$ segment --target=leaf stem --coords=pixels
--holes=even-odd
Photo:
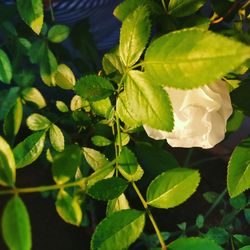
[[[53,8],[52,4],[52,0],[49,0],[49,6],[51,17],[51,19],[54,23],[55,20]]]
[[[63,184],[57,184],[46,186],[31,187],[23,188],[15,188],[6,190],[2,190],[0,191],[0,195],[15,194],[24,193],[28,193],[43,192],[48,191],[55,190],[63,188],[67,188],[71,187],[80,186],[82,187],[85,183],[87,179],[86,178],[82,178],[82,179],[72,182]]]
[[[165,12],[167,13],[167,7],[165,1],[166,0],[161,0],[163,7]]]
[[[140,200],[153,226],[157,236],[161,245],[162,250],[167,250],[167,247],[163,238],[156,222],[150,210],[149,210],[147,202],[146,202],[137,186],[133,181],[132,184],[132,185]]]

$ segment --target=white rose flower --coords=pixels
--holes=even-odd
[[[184,90],[167,87],[164,88],[169,95],[173,107],[174,119],[174,129],[170,132],[163,131],[154,129],[144,124],[144,128],[149,137],[156,139],[166,139],[169,144],[173,147],[183,147],[187,148],[194,147],[211,148],[224,139],[226,128],[227,119],[229,118],[232,113],[232,107],[227,85],[224,81],[220,80],[212,84],[189,90]]]

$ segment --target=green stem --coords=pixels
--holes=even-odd
[[[117,112],[115,116],[116,116],[117,133],[117,141],[119,153],[121,152],[122,148],[122,140],[121,136],[120,123],[119,118],[117,114]]]
[[[54,23],[55,20],[53,8],[52,4],[52,0],[49,0],[49,7],[51,15],[51,19]]]
[[[14,194],[25,193],[43,192],[48,191],[55,190],[63,188],[66,188],[78,186],[83,186],[86,181],[86,178],[84,178],[76,181],[64,184],[57,184],[46,186],[31,187],[23,188],[15,188],[7,190],[2,190],[0,191],[0,195]]]
[[[168,10],[167,12],[167,7],[165,1],[166,0],[161,0],[164,10],[167,14]]]
[[[216,200],[208,210],[205,215],[204,218],[207,218],[214,210],[220,203],[226,194],[227,193],[227,189],[226,187],[218,197]]]

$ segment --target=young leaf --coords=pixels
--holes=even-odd
[[[60,191],[58,193],[55,205],[56,205],[56,209],[61,218],[66,222],[74,225],[79,226],[82,220],[82,211],[79,203],[77,199],[77,197],[73,197],[63,189],[60,189]]]
[[[185,201],[195,192],[198,185],[200,181],[200,176],[198,171],[196,170],[184,168],[176,168],[167,171],[158,176],[152,181],[147,190],[147,203],[153,207],[162,208],[171,208],[177,206]]]
[[[29,215],[24,203],[19,196],[15,196],[10,199],[3,211],[2,224],[2,229],[3,237],[8,247],[12,250],[16,249],[21,250],[31,250],[32,243],[31,230]]]
[[[54,124],[53,123],[50,127],[49,132],[50,141],[52,146],[56,151],[60,152],[64,150],[64,136],[60,128]]]
[[[118,160],[119,165],[118,167],[119,171],[123,176],[125,178],[129,181],[138,181],[142,176],[144,172],[143,171],[143,170],[138,163],[136,158],[133,152],[126,147],[123,147],[120,153]]]
[[[83,146],[82,151],[84,156],[87,162],[93,169],[94,170],[100,169],[101,168],[109,163],[108,159],[102,154],[100,152],[90,148],[84,147]]]
[[[129,205],[128,201],[125,195],[123,194],[120,195],[120,196],[112,200],[109,200],[107,204],[106,215],[108,216],[117,211],[124,210],[124,209],[128,209],[130,208]]]
[[[69,110],[66,104],[62,101],[56,101],[56,106],[59,111],[63,113],[69,112]]]
[[[121,250],[126,249],[139,237],[143,230],[145,222],[145,216],[144,212],[132,209],[128,209],[113,213],[102,221],[100,223],[97,227],[95,232],[92,237],[91,244],[91,250],[99,250],[97,249],[108,250],[112,249]]]
[[[196,250],[223,250],[222,248],[213,241],[212,240],[195,237],[192,237],[188,238],[180,238],[172,242],[168,245],[168,249],[171,250],[191,250],[189,249]]]
[[[243,140],[234,150],[230,158],[230,160],[228,164],[227,179],[227,186],[230,197],[235,197],[243,192],[247,189],[250,188],[250,162],[249,164],[250,158],[250,138],[246,138],[248,139]]]
[[[205,237],[212,240],[218,244],[221,245],[226,243],[229,239],[229,234],[224,228],[220,227],[211,227],[205,235]]]
[[[107,98],[97,101],[91,102],[90,105],[92,111],[96,114],[105,118],[108,118],[108,120],[113,109],[113,107],[111,103],[110,98],[107,97]]]
[[[153,128],[162,130],[167,131],[171,131],[173,127],[173,117],[172,108],[166,91],[159,86],[150,81],[144,73],[137,71],[130,71],[125,83],[125,92],[128,97],[129,106],[132,112],[135,116],[133,118],[142,123],[148,125]]]
[[[16,166],[14,156],[12,151],[8,143],[0,136],[0,184],[6,186],[11,186],[14,184],[16,176]]]
[[[113,177],[105,179],[104,179],[97,182],[88,189],[88,194],[95,199],[99,200],[103,200],[105,201],[113,199],[118,197],[124,192],[128,185],[128,182],[121,178],[117,177]]]
[[[43,4],[42,0],[34,0],[30,1],[24,0],[17,0],[16,2],[17,4],[17,8],[21,17],[26,24],[31,27],[32,30],[37,34],[39,34],[42,28],[44,15],[43,14]]]
[[[28,126],[30,130],[35,131],[44,130],[50,127],[51,125],[51,123],[46,117],[36,113],[34,113],[28,117],[26,121],[27,125]]]
[[[59,65],[58,65],[57,69],[54,73],[53,78],[53,85],[58,85],[60,88],[65,89],[73,89],[73,88],[75,84],[75,77],[73,73],[70,68],[66,65],[65,64],[61,64]]]
[[[144,63],[145,70],[154,81],[164,86],[171,86],[177,88],[181,88],[185,89],[198,87],[213,82],[242,64],[245,60],[249,58],[250,51],[250,47],[234,40],[209,31],[191,28],[193,29],[185,29],[173,32],[162,36],[154,41],[147,50]]]
[[[151,25],[149,19],[149,12],[145,6],[140,6],[125,19],[122,25],[120,35],[120,39],[119,52],[121,60],[126,67],[129,67],[135,64],[139,59],[145,48],[149,38]]]
[[[48,33],[48,37],[49,41],[53,42],[54,43],[59,43],[65,40],[69,36],[70,32],[70,28],[68,26],[64,25],[55,25],[51,27]]]
[[[43,131],[39,132],[34,133],[21,142],[15,147],[13,151],[15,158],[16,164],[16,168],[21,168],[31,164],[32,163],[39,157],[43,150],[44,146],[45,139],[46,133]]]
[[[36,88],[32,87],[28,87],[23,90],[21,94],[23,99],[27,102],[30,102],[34,104],[40,109],[44,108],[46,106],[46,102],[43,96],[40,91]]]
[[[0,50],[0,81],[7,84],[10,84],[12,77],[12,67],[9,59],[6,53],[1,49]]]
[[[69,181],[69,180],[75,176],[77,169],[79,166],[81,158],[81,153],[80,148],[76,145],[70,145],[66,147],[65,147],[64,151],[59,153],[54,156],[52,165],[52,169],[53,177],[56,183],[58,184],[62,184]]]
[[[170,0],[168,7],[168,13],[171,15],[178,17],[187,16],[192,14],[195,12],[205,4],[206,0]]]
[[[96,135],[97,136],[93,136],[91,139],[92,143],[97,146],[101,147],[110,145],[111,143],[112,145],[112,141],[111,141],[107,138],[102,136]]]
[[[89,101],[96,101],[104,99],[109,96],[113,94],[114,89],[113,85],[106,79],[99,76],[93,75],[89,75],[81,78],[77,81],[75,88],[76,93],[85,99]]]
[[[55,85],[54,81],[54,77],[55,73],[57,70],[57,66],[58,66],[56,57],[54,55],[47,47],[44,53],[42,60],[40,64],[40,75],[44,83],[49,86],[53,86]]]
[[[9,140],[12,141],[17,134],[20,128],[23,116],[23,108],[22,103],[20,98],[18,98],[15,105],[11,108],[4,120],[4,126],[3,124],[4,133]]]

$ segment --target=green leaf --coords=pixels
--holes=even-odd
[[[68,106],[62,101],[58,101],[60,100],[56,101],[56,106],[59,111],[63,113],[69,112]]]
[[[113,249],[120,250],[127,249],[129,245],[130,245],[139,237],[143,230],[145,222],[145,216],[144,212],[131,209],[123,210],[112,214],[108,217],[101,221],[92,237],[91,244],[91,250],[100,250],[98,249],[107,250]]]
[[[145,6],[140,6],[125,19],[122,25],[120,35],[120,39],[119,52],[121,60],[126,67],[129,67],[135,64],[139,59],[145,48],[149,38],[150,34],[150,29],[151,27],[149,19],[149,12]]]
[[[28,0],[30,1],[24,0],[18,0],[16,1],[17,5],[17,8],[21,17],[26,24],[37,34],[39,34],[42,28],[43,24],[43,17],[44,19],[43,10],[43,4],[42,0]]]
[[[39,39],[33,42],[31,46],[31,47],[28,52],[31,63],[40,63],[42,60],[47,49],[47,44],[45,40]]]
[[[204,225],[204,216],[200,214],[199,214],[196,219],[196,224],[197,228],[201,229]]]
[[[246,235],[240,234],[234,234],[233,237],[235,243],[238,247],[242,247],[248,245],[250,245],[250,237]]]
[[[72,178],[75,176],[78,166],[79,168],[81,157],[81,153],[80,148],[76,145],[70,145],[66,147],[65,147],[64,151],[59,153],[54,156],[52,165],[52,169],[53,177],[54,179],[57,184],[62,184],[67,182]]]
[[[90,148],[84,147],[83,146],[82,151],[84,156],[87,162],[91,167],[94,171],[95,170],[99,169],[103,167],[109,163],[108,159],[101,153],[100,152]]]
[[[143,170],[138,163],[136,158],[133,152],[126,147],[123,147],[119,155],[118,162],[119,166],[118,167],[119,171],[123,176],[125,178],[129,181],[138,181],[142,177],[144,172]]]
[[[63,89],[73,89],[74,86],[76,81],[73,73],[70,68],[66,65],[65,64],[61,64],[59,65],[58,65],[57,69],[54,73],[53,78],[53,85],[56,85]]]
[[[241,194],[233,198],[230,198],[229,203],[230,201],[230,205],[234,208],[238,210],[240,210],[244,209],[247,205],[247,199],[244,193],[241,193]]]
[[[93,136],[91,139],[92,143],[96,146],[101,146],[99,147],[107,146],[111,144],[112,144],[112,140],[111,142],[108,138],[102,136],[96,135],[97,136]]]
[[[43,131],[38,132],[34,133],[21,142],[15,147],[13,151],[15,158],[16,164],[16,168],[22,168],[34,162],[41,154],[43,150],[45,141],[46,133]]]
[[[246,208],[245,210],[244,208],[244,214],[245,218],[249,225],[250,223],[250,208]]]
[[[64,150],[64,136],[61,130],[57,125],[53,124],[50,126],[49,133],[50,141],[52,146],[56,151],[60,152]]]
[[[66,222],[74,225],[79,226],[82,220],[82,211],[78,200],[77,197],[73,197],[63,189],[60,189],[60,191],[58,193],[56,201],[56,209],[61,218]]]
[[[99,181],[104,179],[107,178],[111,178],[113,175],[115,170],[113,165],[108,164],[108,165],[98,169],[88,177],[87,186],[88,188],[93,185]]]
[[[240,194],[250,187],[250,138],[246,138],[248,139],[243,140],[234,150],[230,158],[230,160],[228,164],[227,179],[227,187],[229,194],[231,198],[236,196]]]
[[[10,110],[6,116],[4,120],[3,129],[4,129],[4,133],[9,140],[12,141],[17,134],[20,128],[22,122],[23,114],[23,108],[22,103],[20,98],[18,98],[15,104]]]
[[[216,243],[220,245],[225,244],[229,239],[229,234],[224,228],[220,227],[211,227],[205,235],[205,237],[212,240]]]
[[[170,0],[168,7],[168,13],[174,16],[179,17],[186,16],[190,15],[194,13],[199,9],[205,4],[206,0]]]
[[[177,31],[164,35],[152,42],[147,50],[144,63],[145,71],[149,74],[151,78],[159,84],[166,86],[170,86],[184,89],[197,87],[214,82],[215,81],[242,64],[245,60],[249,58],[250,48],[243,44],[234,40],[209,31],[194,28],[192,29],[185,29]]]
[[[159,86],[150,81],[145,74],[138,71],[130,71],[125,83],[125,90],[126,94],[129,98],[128,100],[130,108],[133,114],[136,114],[133,118],[140,122],[153,128],[162,130],[167,131],[171,131],[173,128],[173,117],[172,108],[166,91]]]
[[[55,85],[54,80],[55,82],[54,77],[55,73],[57,70],[57,61],[53,53],[47,48],[44,53],[43,56],[42,60],[40,64],[40,75],[44,83],[49,86],[53,86]]]
[[[126,209],[130,209],[128,201],[125,195],[123,194],[120,195],[120,196],[114,199],[108,201],[107,205],[106,214],[108,216],[115,212]]]
[[[250,244],[249,246],[245,246],[239,249],[240,250],[250,250]]]
[[[19,196],[15,196],[10,199],[3,211],[2,224],[2,229],[3,237],[6,243],[10,250],[30,250],[32,245],[31,228],[28,212],[23,202]]]
[[[235,109],[227,122],[227,129],[226,127],[227,132],[234,132],[239,129],[243,122],[245,117],[243,113],[240,111]]]
[[[168,245],[168,249],[171,250],[191,250],[189,249],[196,250],[224,250],[213,241],[212,240],[195,237],[191,237],[189,238],[180,238],[172,242]]]
[[[30,130],[35,131],[44,130],[50,127],[51,126],[51,122],[44,116],[36,113],[34,113],[28,117],[26,121],[27,125],[28,126]]]
[[[27,102],[30,102],[34,104],[40,109],[44,108],[46,106],[46,102],[43,96],[40,91],[37,88],[31,87],[24,89],[21,94],[23,99]]]
[[[7,84],[10,84],[12,77],[12,67],[9,59],[6,53],[1,49],[0,50],[0,81]]]
[[[89,75],[81,78],[77,81],[75,88],[76,93],[85,99],[89,101],[96,101],[104,99],[110,96],[114,92],[114,88],[112,84],[106,79],[99,76],[93,75]]]
[[[213,191],[209,192],[205,192],[203,195],[203,197],[208,203],[213,204],[217,199],[219,195],[217,192],[212,192]]]
[[[51,27],[48,33],[48,37],[49,41],[53,42],[54,43],[59,43],[63,41],[68,38],[68,37],[70,33],[70,28],[68,26],[64,25],[55,25]]]
[[[196,170],[184,168],[176,168],[167,171],[156,177],[151,183],[148,188],[147,193],[147,203],[153,207],[162,208],[169,208],[177,206],[185,201],[195,192],[198,185],[200,181],[200,176],[198,171]]]
[[[90,103],[91,110],[96,114],[109,119],[109,117],[113,109],[113,107],[109,98],[107,98],[97,101],[95,101]]]
[[[87,192],[90,196],[94,198],[94,199],[107,201],[118,197],[124,192],[128,185],[128,182],[125,180],[121,178],[117,177],[113,177],[105,179],[104,179],[97,182],[89,188]]]
[[[13,186],[16,176],[16,166],[14,156],[12,151],[8,143],[0,136],[0,184],[6,186]]]

